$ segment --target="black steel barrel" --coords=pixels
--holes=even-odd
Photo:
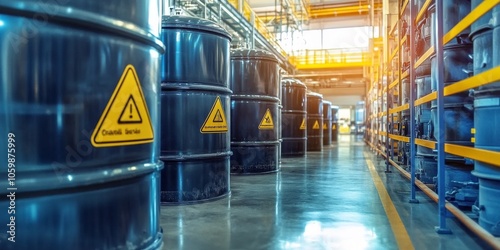
[[[301,156],[305,155],[306,149],[307,135],[306,133],[307,129],[306,125],[307,118],[306,85],[294,78],[283,78],[281,82],[282,90],[282,102],[283,106],[282,115],[282,132],[283,140],[281,145],[282,149],[281,154],[284,156]]]
[[[166,53],[162,60],[162,77],[161,94],[162,118],[161,123],[163,130],[161,148],[161,158],[165,163],[165,167],[162,172],[161,204],[184,204],[210,200],[224,197],[230,194],[230,167],[229,162],[231,153],[229,132],[230,110],[229,70],[230,62],[230,36],[222,27],[211,21],[203,19],[183,16],[164,16],[162,22],[162,39],[166,47]]]
[[[308,92],[306,95],[307,101],[307,151],[321,151],[323,143],[323,131],[322,127],[323,121],[323,96],[320,94],[312,92]]]
[[[425,103],[415,107],[416,134],[417,132],[416,137],[422,139],[429,140],[432,136],[432,132],[430,128],[432,126],[431,121],[431,103]],[[418,99],[423,97],[431,93],[431,76],[425,76],[423,77],[418,77],[415,79],[416,91],[416,98]],[[423,155],[428,156],[433,154],[432,150],[422,146],[417,145],[417,154],[422,156]]]
[[[332,121],[333,119],[332,126],[332,142],[334,142],[338,141],[338,131],[339,127],[338,120],[338,116],[339,106],[332,106],[331,110],[332,114]]]
[[[280,86],[279,65],[277,57],[269,52],[261,50],[236,49],[231,51],[231,70],[230,85],[233,92],[231,99],[231,148],[233,152],[231,159],[231,173],[244,174],[275,172],[279,170],[279,126],[281,122],[279,118],[279,98]]]
[[[323,145],[326,146],[331,145],[332,135],[332,120],[333,122],[331,110],[332,104],[332,103],[328,101],[323,101],[323,123],[322,127],[323,131]]]
[[[159,219],[159,171],[164,165],[159,161],[158,146],[160,133],[159,120],[159,86],[160,82],[159,59],[164,50],[160,40],[160,1],[147,0],[99,1],[72,0],[56,1],[20,0],[0,2],[0,42],[2,46],[0,80],[0,163],[0,199],[2,230],[0,234],[0,248],[4,250],[17,249],[74,249],[78,250],[99,249],[161,249],[163,242]]]

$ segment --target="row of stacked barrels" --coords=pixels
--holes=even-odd
[[[416,157],[415,161],[417,176],[424,183],[436,185],[436,188],[445,188],[447,200],[461,207],[470,208],[479,215],[479,224],[495,236],[500,236],[500,214],[494,211],[500,211],[500,203],[494,201],[500,193],[500,168],[478,161],[473,162],[460,156],[445,153],[445,184],[437,183],[437,153],[433,150],[416,144]],[[449,85],[488,70],[500,64],[500,47],[495,45],[500,44],[500,7],[496,7],[462,32],[443,47],[444,61],[444,76],[443,83],[437,83],[437,65],[435,53],[415,70],[415,80],[416,100],[437,90],[438,84]],[[444,97],[445,143],[478,148],[500,152],[500,133],[496,128],[500,122],[500,84],[494,83],[476,89]],[[437,127],[437,100],[415,107],[416,138],[436,141],[440,132]],[[418,23],[415,39],[416,62],[431,46],[436,46],[435,29],[435,4],[431,4],[424,18]],[[474,8],[484,1],[480,0],[464,1],[445,0],[443,4],[443,34],[447,33]],[[410,89],[409,78],[402,79],[401,104],[408,103]],[[409,112],[404,112],[399,134],[408,136]],[[408,161],[409,144],[402,155],[404,162]],[[421,0],[416,3],[419,10],[425,1]],[[410,51],[406,43],[403,47],[404,54]],[[402,65],[409,65],[404,60]],[[408,56],[402,58],[408,60]]]
[[[177,16],[165,16],[161,21],[161,0],[95,1],[92,5],[80,0],[68,0],[62,5],[55,1],[41,5],[35,0],[20,0],[15,2],[1,1],[0,18],[4,24],[0,30],[0,41],[6,49],[2,53],[3,64],[0,79],[0,152],[0,161],[6,166],[0,170],[1,191],[0,206],[9,210],[0,214],[0,220],[7,225],[8,232],[0,234],[1,249],[64,249],[70,246],[75,249],[161,249],[163,245],[162,232],[159,221],[160,204],[188,203],[224,197],[230,194],[230,173],[263,173],[279,171],[280,147],[280,88],[279,61],[272,53],[255,50],[235,50],[230,54],[230,34],[219,25],[205,19]],[[82,64],[73,58],[81,58]]]
[[[306,85],[297,79],[286,77],[282,79],[282,101],[283,105],[282,116],[282,130],[283,138],[281,156],[301,156],[305,155],[307,151],[321,151],[323,146],[329,146],[338,139],[337,130],[336,118],[339,106],[332,106],[331,102],[323,100],[322,95],[314,92],[308,91]]]
[[[279,59],[272,53],[257,49],[236,49],[230,50],[231,38],[225,29],[218,24],[208,20],[198,18],[172,15],[163,17],[162,40],[166,47],[166,53],[162,60],[161,97],[161,122],[163,130],[161,136],[161,160],[166,163],[161,175],[161,203],[165,205],[195,203],[223,198],[230,195],[230,174],[261,174],[279,171],[281,156],[304,155],[306,151],[321,150],[323,143],[323,127],[329,129],[327,138],[331,138],[331,103],[324,101],[321,95],[307,92],[306,86],[297,79],[281,77]],[[327,123],[323,124],[323,105],[328,105]]]

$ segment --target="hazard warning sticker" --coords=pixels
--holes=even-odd
[[[221,101],[219,96],[218,95],[213,105],[200,130],[201,133],[224,133],[228,131],[227,121],[226,118],[222,105]]]
[[[306,120],[304,117],[303,119],[299,129],[301,130],[305,130],[306,128]]]
[[[153,142],[154,134],[147,106],[135,68],[131,65],[127,65],[112,95],[93,132],[91,142],[94,147],[107,147],[133,145],[149,143]]]
[[[320,126],[318,120],[316,120],[314,124],[312,129],[320,129]]]
[[[260,130],[274,129],[274,125],[271,113],[270,112],[269,108],[268,108],[265,113],[258,127],[259,131]]]
[[[336,124],[333,124],[332,126],[332,130],[335,130],[336,128]]]

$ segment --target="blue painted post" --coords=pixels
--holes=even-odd
[[[435,47],[437,63],[437,118],[438,116],[437,125],[439,132],[437,140],[438,166],[438,196],[439,226],[435,227],[438,234],[450,234],[451,232],[446,225],[445,190],[445,159],[444,144],[445,134],[444,111],[444,101],[443,94],[444,86],[443,43],[443,1],[439,0],[436,3],[436,42]]]
[[[416,199],[415,176],[415,172],[416,168],[415,163],[415,115],[414,102],[416,98],[414,77],[415,73],[414,66],[415,65],[414,60],[416,58],[415,51],[415,42],[413,38],[413,34],[415,34],[415,22],[416,16],[415,14],[417,10],[414,2],[410,1],[409,5],[410,11],[410,21],[409,25],[410,43],[410,55],[409,76],[409,80],[410,88],[409,92],[410,98],[409,102],[410,114],[409,126],[410,136],[410,162],[409,162],[411,170],[411,196],[409,202],[412,203],[416,203],[420,202]]]

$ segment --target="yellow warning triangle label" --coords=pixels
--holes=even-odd
[[[258,127],[260,131],[261,130],[270,129],[274,129],[274,125],[273,121],[269,108],[268,108],[265,113]]]
[[[327,124],[325,123],[323,123],[323,130],[326,130],[327,128]]]
[[[313,129],[319,129],[320,128],[318,120],[316,120],[313,126]]]
[[[154,134],[147,106],[135,68],[131,65],[127,65],[112,95],[93,132],[91,142],[94,147],[107,147],[132,145],[149,143],[153,142]]]
[[[336,128],[336,124],[333,124],[332,126],[332,130],[335,130]]]
[[[224,133],[228,131],[227,121],[226,118],[222,105],[221,101],[219,96],[218,95],[213,105],[200,130],[201,133]]]
[[[304,117],[303,119],[299,129],[302,130],[306,129],[306,120]]]

